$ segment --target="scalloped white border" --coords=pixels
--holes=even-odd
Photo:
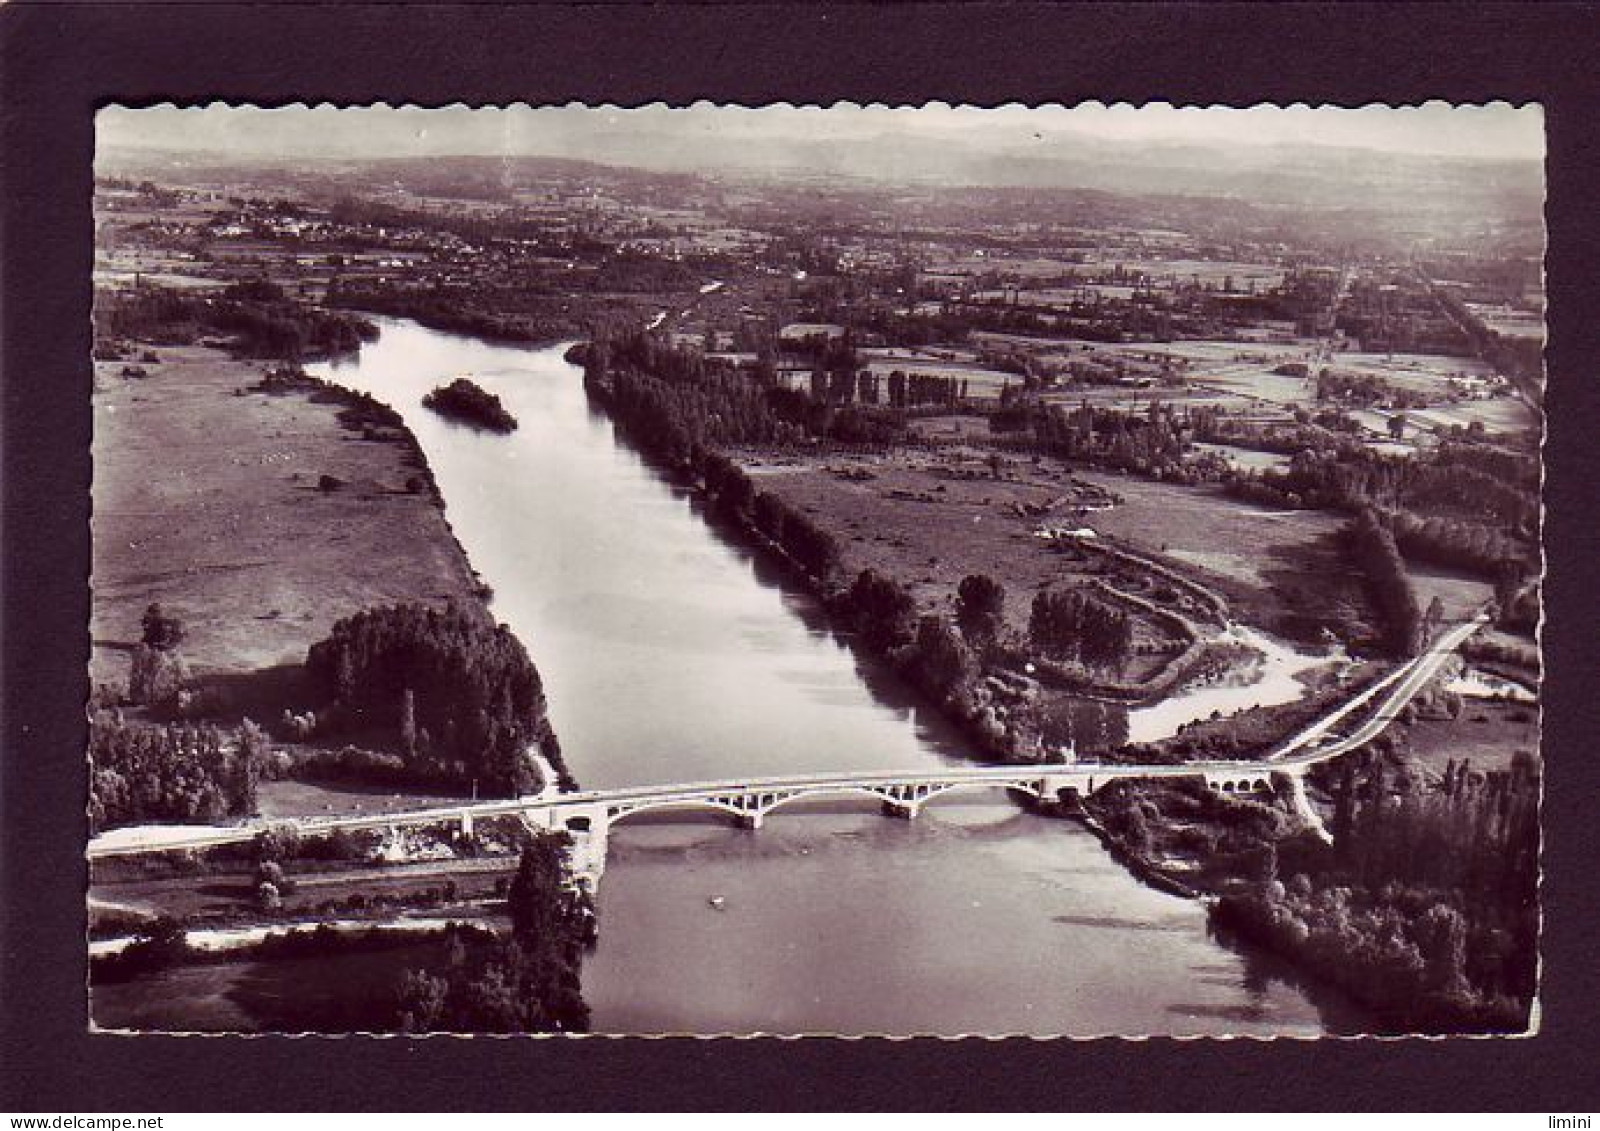
[[[546,1033],[512,1034],[438,1032],[417,1034],[358,1031],[343,1033],[215,1032],[102,1028],[93,1020],[88,966],[85,962],[85,1008],[89,1034],[117,1038],[171,1037],[234,1040],[307,1040],[338,1041],[356,1038],[380,1040],[645,1041],[875,1041],[1004,1042],[1198,1042],[1356,1041],[1397,1042],[1492,1041],[1532,1039],[1540,1033],[1545,955],[1541,944],[1536,957],[1536,986],[1526,1030],[1519,1033],[1407,1034],[1274,1033],[1270,1034],[1060,1033],[1043,1035],[1018,1033],[860,1033],[800,1032]],[[1369,102],[1360,105],[1256,102],[1244,107],[1227,103],[1113,102],[1090,100],[1074,104],[1009,102],[990,104],[929,100],[919,104],[839,101],[828,104],[779,101],[755,105],[699,99],[689,103],[643,102],[634,105],[586,102],[469,104],[459,101],[444,104],[296,102],[273,104],[219,100],[180,104],[169,101],[141,104],[110,100],[95,108],[131,112],[156,109],[186,111],[218,109],[271,113],[316,110],[355,111],[537,111],[582,110],[619,113],[716,109],[755,115],[772,109],[820,113],[844,110],[868,110],[910,113],[929,108],[974,113],[998,110],[1070,112],[1081,108],[1128,111],[1156,108],[1184,112],[1303,110],[1353,113],[1372,110],[1412,111],[1424,108],[1538,110],[1541,138],[1546,132],[1543,103],[1533,100],[1517,103],[1502,99],[1460,103],[1439,99],[1408,103]],[[1548,439],[1547,417],[1540,410],[1541,524],[1540,616],[1535,635],[1541,659],[1539,736],[1541,763],[1544,757],[1543,686],[1546,675],[1542,662],[1547,614],[1543,587],[1549,559],[1543,551],[1544,505],[1544,452]],[[1543,899],[1543,808],[1545,775],[1541,775],[1540,895],[1538,909],[1542,941],[1545,911]],[[1546,222],[1541,267],[1546,277],[1550,230]],[[1548,352],[1548,298],[1545,313]]]

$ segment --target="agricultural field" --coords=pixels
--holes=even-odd
[[[1222,260],[1111,258],[1103,257],[1089,267],[1108,271],[1119,264],[1125,273],[1139,272],[1159,284],[1197,284],[1220,289],[1231,280],[1234,292],[1247,292],[1253,286],[1255,291],[1264,293],[1280,286],[1286,274],[1283,268],[1276,265]]]
[[[514,853],[470,859],[445,858],[435,861],[393,865],[341,862],[336,867],[310,870],[294,865],[284,870],[295,886],[283,901],[283,917],[312,912],[318,905],[346,901],[359,894],[367,903],[400,905],[407,896],[415,896],[454,881],[457,899],[475,898],[491,889],[496,878],[515,868]],[[261,919],[255,870],[242,864],[235,869],[174,876],[95,878],[90,896],[104,906],[139,914],[160,914],[188,920],[204,918],[214,923]],[[358,905],[351,913],[364,911]]]
[[[283,817],[356,815],[369,812],[399,812],[458,803],[464,799],[460,793],[428,792],[413,788],[401,794],[379,785],[365,786],[353,782],[311,781],[286,778],[281,780],[263,781],[258,787],[259,815],[268,820]]]

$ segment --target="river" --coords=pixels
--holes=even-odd
[[[1343,1010],[1319,1007],[1267,960],[1226,947],[1210,936],[1202,907],[1140,885],[1077,823],[1033,816],[999,794],[944,798],[907,823],[849,803],[779,811],[757,833],[702,819],[640,820],[613,828],[608,866],[599,892],[600,940],[583,973],[596,1031],[643,1033],[1313,1034],[1350,1027]],[[381,337],[350,361],[311,367],[315,373],[393,404],[416,434],[438,479],[452,525],[476,569],[494,589],[493,610],[525,643],[544,677],[553,722],[575,777],[590,788],[814,771],[877,770],[960,762],[959,740],[875,663],[862,659],[826,630],[815,602],[707,525],[691,497],[654,473],[587,404],[579,373],[558,348],[509,349],[380,318]],[[521,425],[509,436],[478,433],[440,418],[420,406],[427,390],[463,374],[499,396]]]

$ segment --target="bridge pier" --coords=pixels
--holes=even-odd
[[[740,828],[750,830],[759,830],[762,826],[765,814],[760,810],[739,813],[735,819]]]
[[[881,811],[885,816],[907,820],[915,819],[920,814],[921,802],[894,801],[885,799],[881,804]]]

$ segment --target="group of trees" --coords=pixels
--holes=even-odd
[[[407,318],[431,329],[470,336],[491,342],[526,344],[556,339],[572,333],[575,328],[571,320],[525,315],[514,318],[477,308],[482,299],[435,288],[426,290],[398,287],[366,280],[335,279],[330,285],[326,302],[329,307],[369,312]]]
[[[508,936],[487,940],[479,933],[454,931],[448,939],[444,961],[432,967],[408,972],[398,990],[397,1027],[406,1032],[585,1032],[589,1026],[589,1008],[582,998],[580,976],[583,954],[595,939],[594,913],[589,896],[568,883],[565,856],[570,843],[566,834],[538,834],[525,843],[506,903],[512,927]]]
[[[244,356],[294,361],[353,352],[364,341],[376,339],[377,329],[370,322],[350,314],[329,312],[289,297],[274,283],[258,280],[234,284],[218,296],[192,295],[164,288],[146,286],[112,296],[95,309],[103,331],[108,336],[166,343],[190,343],[208,334],[228,335],[234,350]]]
[[[1525,1027],[1537,977],[1538,771],[1532,756],[1518,754],[1506,770],[1485,774],[1453,761],[1436,786],[1377,757],[1363,767],[1349,760],[1334,788],[1333,847],[1302,845],[1302,851],[1278,855],[1287,883],[1275,877],[1225,897],[1217,907],[1218,920],[1241,929],[1351,993],[1396,1031],[1516,1031]]]
[[[1414,656],[1425,646],[1426,627],[1423,614],[1393,534],[1382,525],[1372,510],[1363,508],[1346,527],[1343,535],[1347,552],[1358,569],[1364,574],[1369,589],[1383,622],[1383,645],[1391,655],[1402,658]]]
[[[1086,401],[1071,411],[1060,405],[1027,405],[1025,418],[1038,448],[1048,454],[1095,465],[1161,476],[1183,478],[1186,440],[1182,419],[1169,407],[1154,402],[1144,413],[1134,413],[1112,408],[1098,407]]]
[[[583,354],[588,392],[603,403],[634,444],[671,466],[692,463],[700,451],[732,444],[790,446],[815,438],[849,444],[888,445],[904,437],[906,395],[891,396],[897,407],[883,407],[876,393],[878,378],[864,371],[858,375],[850,365],[834,371],[819,364],[809,392],[781,384],[771,356],[762,354],[752,366],[741,368],[726,360],[705,357],[699,350],[672,347],[651,333],[639,331],[616,338],[600,336]]]
[[[373,608],[337,622],[328,638],[310,647],[306,663],[308,676],[326,704],[316,711],[323,727],[332,730],[376,727],[397,735],[408,771],[419,777],[463,784],[475,782],[488,791],[512,796],[540,785],[527,753],[536,748],[565,776],[559,747],[547,717],[541,679],[522,644],[506,626],[496,624],[484,612],[452,604],[444,610],[411,604]]]
[[[862,570],[840,601],[853,622],[862,640],[873,651],[884,655],[911,642],[916,628],[916,601],[898,581],[870,569]]]
[[[186,632],[178,616],[168,612],[157,602],[147,607],[141,622],[141,639],[132,652],[127,698],[130,703],[152,709],[156,713],[176,714],[188,675],[187,667],[178,651]]]
[[[673,349],[642,332],[613,343],[598,339],[587,352],[585,386],[591,396],[601,401],[632,442],[668,465],[686,467],[701,449],[729,444],[788,444],[806,438],[804,421],[785,417],[776,410],[782,402],[765,389],[727,365],[708,362],[698,353]]]
[[[1420,392],[1394,384],[1374,375],[1333,371],[1324,368],[1316,378],[1316,395],[1318,400],[1333,400],[1365,406],[1380,404],[1401,408],[1426,408],[1430,400]]]
[[[459,377],[446,386],[435,388],[423,397],[423,405],[444,417],[461,422],[473,427],[499,433],[509,433],[518,427],[515,417],[504,407],[499,397],[485,390],[465,377]]]
[[[1492,456],[1481,463],[1465,456],[1459,448],[1448,447],[1426,457],[1385,455],[1359,446],[1344,446],[1334,451],[1299,451],[1286,469],[1241,474],[1232,485],[1236,493],[1278,505],[1292,505],[1353,512],[1364,506],[1406,510],[1423,517],[1435,515],[1491,524],[1526,538],[1535,530],[1539,515],[1538,485],[1503,478]]]
[[[1503,577],[1521,578],[1529,550],[1526,545],[1493,527],[1470,521],[1440,516],[1422,517],[1407,510],[1385,512],[1380,518],[1391,531],[1400,550],[1408,559],[1499,580]]]
[[[882,405],[898,410],[934,406],[952,409],[966,401],[968,390],[968,381],[942,375],[905,372],[897,369],[884,376],[865,368],[853,373],[850,369],[828,370],[818,367],[810,377],[810,393],[814,403],[839,406],[858,405],[875,407]]]
[[[263,773],[268,751],[264,734],[247,720],[236,734],[212,725],[181,723],[154,724],[125,721],[101,712],[91,720],[89,751],[91,763],[90,822],[95,831],[118,826],[156,822],[210,823],[229,817],[254,815],[257,804],[257,787]]]
[[[1033,643],[1051,657],[1068,660],[1099,668],[1123,668],[1131,654],[1133,643],[1133,623],[1128,613],[1107,599],[1079,588],[1069,590],[1045,589],[1036,594],[1032,607],[1029,630]]]

